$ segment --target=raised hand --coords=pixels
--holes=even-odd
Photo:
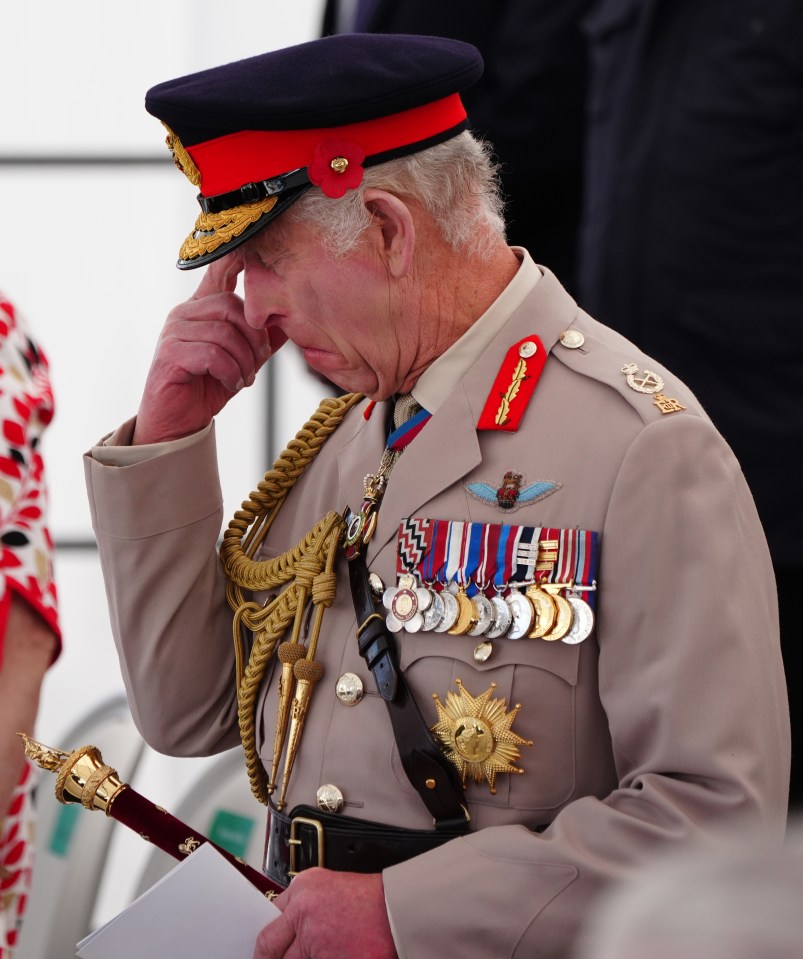
[[[380,874],[365,875],[312,868],[295,877],[289,887],[275,902],[283,914],[262,930],[256,944],[253,959],[344,959],[349,956],[364,959],[398,959],[390,929],[385,903],[383,882]]]
[[[244,264],[238,251],[234,251],[209,265],[195,294],[170,312],[161,333],[147,378],[137,418],[133,441],[136,445],[174,439],[194,433],[206,426],[239,390],[252,384],[258,371],[280,342],[272,343],[268,330],[251,328],[245,320],[243,300],[234,291]]]

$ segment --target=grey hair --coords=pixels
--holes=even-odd
[[[417,202],[433,217],[445,241],[456,251],[485,260],[505,236],[504,203],[498,173],[498,167],[489,144],[476,138],[466,131],[443,143],[413,154],[366,168],[362,183],[337,201],[326,197],[319,188],[313,187],[288,210],[287,216],[313,227],[331,256],[340,257],[352,251],[371,222],[371,214],[366,208],[363,198],[365,189],[383,189],[400,197]]]

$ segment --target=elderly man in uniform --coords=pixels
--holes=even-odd
[[[425,37],[352,35],[318,40],[163,83],[148,92],[147,109],[165,123],[176,163],[200,190],[201,215],[181,250],[179,268],[208,267],[193,298],[172,310],[159,341],[137,415],[91,450],[86,477],[132,713],[148,742],[168,754],[210,754],[243,742],[255,795],[269,806],[266,871],[289,888],[276,900],[283,914],[259,935],[256,957],[552,957],[569,955],[589,905],[605,886],[678,842],[714,843],[744,822],[783,834],[788,771],[788,725],[771,566],[752,500],[733,455],[682,382],[582,311],[525,249],[507,247],[490,150],[469,134],[459,93],[482,73],[481,58],[469,44]],[[229,525],[218,556],[221,511],[212,418],[289,339],[311,367],[349,393],[323,404]]]

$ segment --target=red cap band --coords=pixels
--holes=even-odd
[[[279,131],[243,131],[227,135],[186,148],[201,173],[201,194],[208,197],[236,190],[245,184],[275,177],[309,165],[313,158],[315,148],[322,140],[334,137],[356,143],[364,150],[367,158],[419,143],[455,127],[467,119],[459,94],[455,93],[437,101],[394,114],[338,127]]]

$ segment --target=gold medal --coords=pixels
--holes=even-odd
[[[566,599],[561,595],[559,591],[562,587],[545,584],[544,589],[550,596],[556,607],[556,616],[553,626],[549,632],[542,637],[544,640],[553,641],[561,639],[568,633],[571,627],[573,618],[573,612],[572,607]]]
[[[473,627],[477,625],[477,621],[475,608],[472,602],[466,594],[465,587],[461,585],[455,598],[457,601],[459,609],[457,620],[452,627],[447,632],[452,635],[463,635],[469,632]]]
[[[544,638],[553,627],[557,617],[557,608],[552,596],[545,592],[536,582],[528,587],[526,593],[536,612],[534,626],[528,634],[529,638]]]
[[[518,703],[511,712],[506,712],[506,701],[502,699],[491,699],[496,683],[476,698],[469,694],[458,677],[455,681],[460,693],[448,692],[444,705],[437,694],[433,694],[438,714],[438,722],[431,728],[443,745],[446,756],[456,767],[464,787],[469,780],[478,784],[487,781],[492,794],[496,794],[495,779],[499,773],[525,774],[523,770],[512,764],[520,757],[519,745],[532,746],[532,741],[521,738],[510,729],[521,707]]]

